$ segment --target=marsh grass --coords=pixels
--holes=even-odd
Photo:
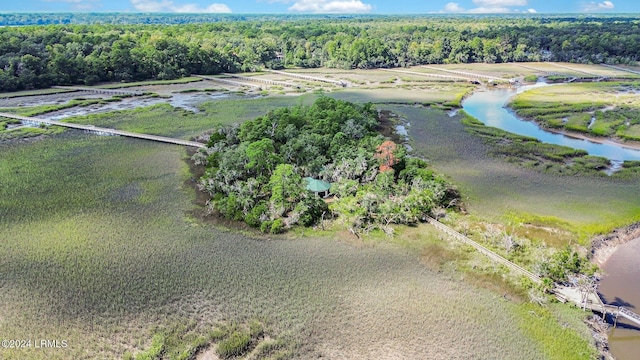
[[[476,357],[491,358],[498,354],[505,359],[540,359],[544,344],[530,339],[519,326],[519,308],[493,292],[461,282],[455,272],[440,274],[458,261],[459,250],[441,242],[431,229],[399,240],[396,244],[377,240],[365,246],[354,246],[343,231],[328,232],[328,237],[258,238],[215,228],[193,218],[195,196],[184,184],[190,178],[183,148],[118,137],[103,137],[71,130],[31,144],[0,144],[0,232],[4,251],[0,253],[0,332],[18,338],[34,337],[68,339],[70,346],[63,351],[2,350],[3,359],[86,359],[152,355],[159,346],[166,349],[169,343],[198,345],[218,322],[245,324],[259,318],[265,332],[277,337],[251,352],[295,358],[371,358],[384,354],[391,357],[443,359]],[[180,113],[164,107],[93,117],[85,121],[114,123],[122,127],[153,129],[164,135],[188,136],[219,123],[239,121],[280,105],[310,100],[306,97],[218,101],[201,107],[217,112],[206,116]],[[196,324],[181,331],[171,332],[172,324]],[[427,119],[435,110],[412,108]],[[188,122],[183,128],[174,129],[176,118]],[[424,267],[419,257],[427,264],[433,263],[434,271]],[[179,346],[179,355],[193,348]]]
[[[204,79],[197,77],[186,77],[184,78],[169,80],[154,80],[150,81],[128,82],[119,83],[105,84],[95,86],[96,88],[109,89],[113,89],[133,87],[143,86],[164,85],[184,84],[188,83],[199,82]]]
[[[563,235],[554,244],[561,245],[571,241],[586,244],[593,235],[605,233],[640,220],[640,199],[628,195],[640,192],[640,181],[637,176],[630,176],[625,179],[596,176],[561,176],[539,172],[489,155],[492,150],[481,138],[466,131],[461,116],[451,117],[439,110],[413,107],[385,105],[412,124],[408,129],[412,139],[411,144],[416,154],[428,158],[436,169],[450,177],[465,196],[463,200],[469,211],[487,220],[508,224],[517,214],[517,223],[554,227],[570,232],[571,236]]]
[[[0,98],[11,98],[31,96],[47,95],[54,94],[73,92],[74,90],[59,89],[53,88],[48,89],[28,90],[15,92],[5,93],[0,93]]]
[[[517,95],[509,104],[519,116],[536,121],[543,126],[562,129],[596,136],[615,137],[625,140],[640,140],[637,129],[640,124],[640,102],[635,94],[628,91],[638,87],[637,82],[627,82],[589,83],[576,83],[533,89]],[[591,123],[592,116],[596,120]]]
[[[43,105],[26,107],[8,108],[0,108],[0,111],[30,117],[61,110],[77,107],[85,107],[97,104],[107,104],[107,103],[120,101],[122,97],[114,97],[105,99],[87,99],[81,98],[73,99],[62,104]]]

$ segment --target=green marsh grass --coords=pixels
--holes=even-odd
[[[587,243],[592,236],[609,232],[618,227],[625,226],[640,220],[640,198],[629,196],[640,191],[640,180],[636,175],[624,179],[604,176],[562,176],[540,172],[490,156],[491,147],[483,143],[481,138],[466,131],[461,116],[451,117],[439,110],[400,106],[385,105],[412,124],[408,128],[416,154],[426,157],[437,170],[445,174],[458,185],[464,197],[464,201],[470,212],[491,221],[506,222],[514,213],[530,221],[537,219],[556,219],[564,225],[560,228],[570,230],[573,235],[572,240]]]
[[[0,108],[0,111],[9,113],[13,113],[24,116],[34,116],[56,111],[67,109],[78,106],[81,107],[85,107],[97,104],[103,104],[120,101],[121,97],[113,97],[106,99],[85,99],[79,98],[71,100],[62,104],[33,106],[29,107],[5,108]]]
[[[202,81],[204,79],[197,77],[187,77],[183,78],[170,80],[155,80],[149,81],[129,82],[106,84],[95,86],[96,88],[109,89],[113,89],[133,87],[141,86],[164,85],[184,84],[189,83]]]
[[[329,237],[306,236],[293,239],[255,237],[217,228],[193,218],[201,210],[195,205],[183,148],[126,138],[92,135],[70,130],[37,142],[0,145],[0,240],[4,251],[0,252],[0,333],[17,338],[41,337],[69,340],[69,348],[58,351],[2,349],[3,359],[76,359],[117,358],[154,352],[167,337],[161,338],[157,329],[171,329],[174,324],[195,324],[187,343],[208,335],[218,322],[243,323],[259,318],[265,332],[286,340],[289,358],[371,358],[383,354],[393,357],[416,358],[469,358],[540,359],[545,355],[545,343],[531,338],[521,326],[520,306],[502,300],[499,294],[461,282],[454,274],[441,274],[422,265],[420,251],[435,251],[437,233],[425,233],[426,239],[415,238],[410,246],[380,242],[367,246],[354,246],[348,234],[340,231]],[[163,107],[147,109],[157,118],[157,123],[143,111],[129,111],[91,119],[131,128],[154,129],[163,135],[192,136],[219,123],[237,122],[280,104],[307,101],[307,97],[219,101],[202,106],[218,112],[207,119],[205,115],[175,113]],[[175,118],[188,122],[183,128],[174,129]],[[280,350],[266,349],[277,355]]]
[[[628,89],[638,89],[637,82],[580,83],[576,83],[537,88],[519,94],[511,101],[510,106],[522,117],[537,121],[543,126],[588,134],[594,136],[615,137],[625,140],[640,140],[636,127],[640,122],[640,103],[637,96]],[[592,116],[596,120],[591,124]]]

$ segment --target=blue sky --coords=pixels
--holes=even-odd
[[[613,0],[609,1],[571,0],[221,0],[16,0],[0,0],[0,12],[28,12],[89,11],[112,12],[171,12],[194,13],[367,13],[378,14],[401,13],[521,13],[528,12],[547,13],[568,12],[575,13],[640,12],[639,0]]]

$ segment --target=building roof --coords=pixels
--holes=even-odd
[[[325,192],[329,190],[331,186],[331,183],[322,180],[316,179],[309,177],[308,177],[304,179],[307,181],[307,187],[306,185],[307,190],[314,192],[314,193]]]

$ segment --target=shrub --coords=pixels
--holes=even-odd
[[[248,212],[244,219],[247,224],[251,226],[256,228],[260,227],[262,223],[260,218],[269,211],[267,205],[264,201],[261,201]]]
[[[279,234],[283,232],[284,232],[284,228],[285,228],[283,220],[281,218],[277,218],[279,219],[274,220],[271,225],[270,232],[272,234]]]
[[[265,221],[260,224],[260,228],[261,232],[266,233],[268,233],[270,230],[272,226],[272,221]]]
[[[242,331],[235,331],[227,338],[219,342],[216,351],[219,356],[223,358],[228,358],[236,356],[240,356],[244,354],[249,348],[251,343],[251,336],[248,332]]]

